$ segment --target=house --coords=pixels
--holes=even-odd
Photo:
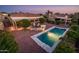
[[[50,21],[57,19],[63,20],[65,23],[66,24],[67,23],[71,23],[71,17],[70,19],[68,14],[55,13],[52,12],[48,10],[46,13],[47,17],[48,15],[49,20],[52,20]]]
[[[0,13],[0,22],[1,20],[0,24],[0,28],[1,30],[4,29],[8,29],[8,28],[13,30],[17,28],[16,20],[17,21],[24,19],[29,20],[35,22],[37,20],[39,20],[39,18],[43,17],[38,14],[26,13],[8,13],[10,14],[6,13]]]

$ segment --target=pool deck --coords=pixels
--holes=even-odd
[[[28,30],[23,30],[19,31],[13,31],[12,34],[14,35],[15,39],[18,44],[19,48],[19,51],[17,52],[22,53],[45,53],[47,52],[43,49],[38,45],[37,45],[36,41],[35,43],[34,40],[30,37],[32,36],[40,32],[41,31],[36,31],[32,30],[34,31]],[[46,24],[46,29],[50,28],[51,27],[55,25],[51,24]],[[60,25],[61,26],[63,27],[63,25]],[[59,26],[59,25],[58,25],[58,26]]]

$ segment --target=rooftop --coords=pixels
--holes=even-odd
[[[40,14],[36,14],[30,13],[10,13],[11,17],[36,17],[40,16]]]

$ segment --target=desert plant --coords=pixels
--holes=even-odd
[[[18,51],[18,46],[14,38],[11,34],[10,32],[4,31],[0,31],[0,52],[3,52],[1,53],[6,52],[11,52],[9,53],[13,52],[13,53]]]
[[[67,42],[64,42],[58,46],[54,52],[61,53],[70,53],[74,52],[74,49],[71,47],[70,46]]]
[[[79,37],[79,26],[77,25],[71,25],[71,26],[69,30],[66,35],[67,36],[66,39],[67,40],[65,40],[57,46],[56,50],[53,52],[67,53],[65,52],[70,53],[68,52],[72,53],[70,52],[76,52],[76,48],[78,51],[79,47],[78,45],[79,41],[78,43],[79,39],[78,41]]]
[[[43,24],[45,23],[45,18],[39,18],[40,23]]]
[[[22,19],[24,20],[21,20],[17,22],[16,22],[18,27],[24,27],[25,28],[30,26],[31,24],[32,23],[28,20],[26,19]]]

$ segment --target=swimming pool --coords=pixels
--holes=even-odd
[[[56,48],[57,44],[62,40],[59,40],[59,38],[64,36],[68,30],[68,28],[64,28],[53,26],[55,27],[52,27],[45,31],[32,36],[31,36],[34,41],[45,50],[48,52],[51,52]]]

